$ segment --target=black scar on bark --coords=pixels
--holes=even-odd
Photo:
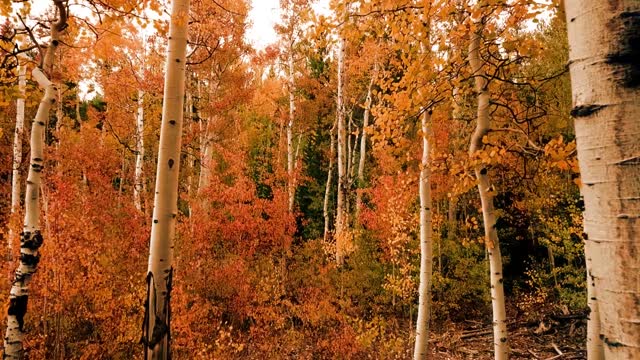
[[[611,31],[618,32],[618,40],[611,52],[606,57],[606,63],[616,67],[614,73],[622,86],[633,89],[640,87],[640,11],[625,11],[612,19],[608,26]]]
[[[20,262],[28,266],[36,267],[39,262],[40,258],[40,256],[38,255],[34,255],[22,253],[21,255],[20,253]]]
[[[486,175],[488,171],[487,168],[483,168],[480,170],[480,174],[482,175]]]
[[[8,315],[15,316],[18,322],[19,328],[21,332],[23,331],[24,319],[27,309],[28,295],[23,295],[19,296],[16,296],[10,299],[10,302],[8,311]]]
[[[607,346],[612,348],[623,347],[628,346],[615,340],[612,340],[601,334],[600,337]]]
[[[592,115],[596,113],[607,106],[603,105],[599,105],[591,104],[589,105],[583,105],[577,106],[572,109],[570,113],[571,116],[575,118],[583,117],[587,117]]]
[[[172,168],[174,164],[174,160],[173,159],[169,159],[168,161],[168,165],[170,169]]]
[[[40,248],[43,243],[43,237],[39,230],[33,233],[29,232],[23,232],[21,235],[21,248],[25,248],[34,251]]]

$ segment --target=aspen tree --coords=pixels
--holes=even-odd
[[[295,116],[295,97],[294,93],[295,79],[293,49],[293,34],[291,34],[288,59],[289,75],[288,91],[289,99],[289,119],[287,125],[287,162],[288,184],[288,208],[289,212],[293,211],[295,195],[295,166],[294,141],[293,128]]]
[[[325,190],[323,205],[324,229],[323,239],[326,243],[329,239],[330,226],[329,205],[329,199],[331,192],[331,186],[333,174],[333,163],[336,151],[335,138],[335,134],[336,124],[335,122],[330,131],[330,146],[329,165]]]
[[[589,316],[587,339],[588,359],[640,359],[640,289],[638,277],[640,266],[640,220],[640,150],[638,139],[640,127],[640,3],[636,0],[602,1],[598,0],[565,0],[570,56],[573,108],[571,114],[575,119],[577,153],[581,175],[581,192],[584,199],[584,233],[587,273]]]
[[[44,165],[44,156],[43,151],[44,145],[45,127],[51,107],[55,101],[56,95],[56,87],[50,80],[55,54],[60,42],[60,34],[67,26],[66,2],[62,0],[53,0],[58,12],[58,19],[51,27],[51,38],[46,50],[40,67],[33,70],[32,75],[44,92],[32,125],[30,140],[30,159],[25,196],[25,215],[23,231],[21,235],[20,260],[10,292],[6,331],[4,341],[4,359],[22,359],[24,355],[23,343],[24,331],[24,319],[27,309],[30,282],[37,269],[40,258],[39,249],[43,243],[43,239],[40,223],[40,198],[41,176]]]
[[[17,212],[20,206],[20,197],[21,193],[20,188],[20,166],[22,162],[22,140],[24,129],[25,107],[26,69],[26,65],[21,65],[19,71],[19,75],[18,79],[20,96],[16,102],[16,122],[14,134],[13,153],[12,183],[11,208],[12,217]],[[11,256],[15,244],[16,236],[12,228],[9,229],[8,244],[8,252]]]
[[[136,121],[136,158],[134,176],[134,189],[133,187],[134,205],[138,211],[142,211],[142,204],[141,197],[144,189],[143,178],[143,169],[145,149],[144,148],[144,91],[138,90]]]
[[[347,139],[344,108],[343,90],[344,84],[344,55],[345,49],[344,39],[340,38],[337,57],[338,63],[337,108],[337,163],[338,173],[337,196],[336,224],[335,228],[336,248],[336,261],[339,266],[343,264],[345,246],[344,242],[345,232],[347,225],[346,202],[346,189],[347,175],[346,171],[347,149]]]
[[[369,125],[369,121],[372,103],[372,89],[377,71],[377,63],[375,66],[376,69],[372,75],[367,90],[363,119],[362,134],[360,140],[360,148],[358,165],[357,178],[358,188],[362,188],[364,181],[364,171],[366,156],[367,128]],[[356,195],[356,221],[359,221],[359,215],[361,207],[362,195],[359,190]]]
[[[143,346],[146,359],[161,360],[170,359],[170,321],[171,315],[170,300],[172,284],[174,239],[177,213],[178,184],[185,84],[186,47],[187,43],[190,0],[174,0],[172,4],[168,48],[166,58],[164,96],[157,170],[153,217],[151,233],[149,261],[147,277],[147,290],[146,311],[143,327]]]
[[[428,348],[429,328],[431,305],[431,290],[433,259],[431,212],[432,201],[431,196],[430,164],[429,160],[430,146],[428,136],[428,125],[431,120],[431,110],[424,112],[421,121],[423,150],[420,169],[419,195],[420,199],[420,250],[421,256],[420,271],[419,298],[418,313],[416,327],[416,338],[414,350],[414,360],[421,360],[426,359],[428,355]]]
[[[488,253],[490,268],[490,277],[493,317],[494,347],[494,356],[496,360],[504,360],[509,358],[509,352],[504,292],[503,284],[502,261],[496,227],[496,218],[493,201],[493,186],[490,181],[487,167],[482,164],[477,164],[474,169],[481,201],[486,248]],[[475,81],[475,88],[478,99],[476,128],[472,136],[469,151],[470,156],[474,156],[479,151],[483,150],[483,138],[490,132],[490,94],[488,88],[488,82],[484,73],[482,60],[480,56],[481,36],[482,29],[480,24],[474,24],[481,27],[472,32],[469,47],[469,61]]]

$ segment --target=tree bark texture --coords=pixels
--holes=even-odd
[[[590,315],[588,329],[588,356],[589,360],[608,359],[640,359],[640,143],[638,139],[640,135],[640,2],[636,0],[565,0],[570,54],[570,69],[576,138],[582,185],[581,190],[585,205],[584,218],[585,253],[587,262]]]
[[[499,360],[506,360],[509,356],[509,351],[506,316],[501,253],[496,228],[496,218],[493,201],[493,186],[488,175],[488,169],[483,164],[479,164],[475,167],[475,171],[482,208],[485,241],[490,267],[490,279],[493,315],[494,349],[494,359]],[[483,149],[483,138],[490,132],[490,115],[489,111],[490,101],[490,94],[488,88],[488,82],[482,67],[482,61],[480,56],[481,34],[481,29],[471,33],[471,40],[469,46],[469,60],[475,80],[475,89],[478,95],[477,123],[475,131],[472,135],[469,152],[470,156]]]
[[[13,153],[12,182],[11,211],[12,216],[16,214],[20,207],[20,195],[21,197],[20,182],[21,178],[20,173],[20,168],[22,161],[22,141],[24,129],[26,85],[26,65],[21,65],[19,72],[19,88],[20,96],[16,102],[16,122],[14,134]],[[10,226],[8,237],[8,253],[13,255],[13,251],[16,241],[16,235]]]
[[[172,282],[174,241],[177,212],[178,186],[185,83],[186,51],[190,0],[174,0],[172,4],[168,48],[166,58],[164,96],[155,190],[154,208],[152,222],[149,260],[147,278],[147,292],[146,311],[143,327],[143,339],[145,358],[156,360],[170,359],[170,320],[171,316],[170,301]]]
[[[136,119],[136,159],[134,177],[134,205],[138,211],[142,211],[142,197],[144,186],[143,179],[144,153],[145,155],[144,142],[144,91],[138,89],[138,99]]]
[[[416,328],[416,338],[414,350],[414,360],[424,360],[428,358],[428,349],[429,327],[431,308],[431,293],[433,262],[433,253],[431,211],[432,202],[431,197],[430,166],[429,157],[430,149],[428,135],[428,128],[431,117],[431,110],[423,114],[421,123],[422,131],[423,152],[421,163],[419,188],[420,206],[420,248],[421,256],[418,312]]]

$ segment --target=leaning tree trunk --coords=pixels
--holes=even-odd
[[[431,110],[423,114],[422,121],[422,134],[423,150],[420,173],[419,193],[420,199],[420,246],[421,254],[420,275],[418,312],[416,328],[416,338],[414,350],[414,360],[423,360],[428,358],[428,348],[429,326],[431,307],[431,292],[433,257],[432,231],[431,218],[431,209],[432,203],[431,199],[429,154],[430,150],[428,136],[428,124],[431,118]]]
[[[289,82],[288,86],[289,100],[289,120],[287,126],[287,162],[288,184],[288,208],[289,212],[293,212],[296,187],[295,174],[295,161],[293,133],[293,127],[295,114],[294,77],[294,69],[293,46],[291,46],[289,52]]]
[[[346,170],[347,148],[347,139],[344,109],[343,89],[344,61],[344,38],[339,41],[338,58],[338,76],[337,99],[337,163],[338,173],[337,196],[336,224],[335,229],[336,251],[336,261],[339,267],[343,264],[345,247],[344,240],[347,225],[346,202],[346,187],[347,175]]]
[[[329,239],[330,227],[329,200],[331,192],[331,185],[333,174],[333,162],[335,155],[335,138],[334,134],[336,126],[335,123],[330,131],[330,146],[329,165],[325,190],[324,200],[323,207],[324,227],[324,231],[323,238],[326,243]]]
[[[24,129],[25,107],[26,65],[21,65],[19,72],[19,86],[20,96],[16,102],[16,122],[14,135],[13,154],[12,183],[11,212],[12,218],[18,212],[20,205],[20,197],[21,193],[20,188],[20,168],[22,161],[22,140]],[[12,256],[16,238],[16,235],[12,227],[10,227],[8,237],[8,253],[10,257]]]
[[[143,327],[143,339],[145,358],[156,360],[170,359],[170,321],[171,317],[170,300],[172,284],[174,239],[177,213],[178,187],[185,81],[185,67],[190,0],[174,0],[172,4],[168,50],[166,56],[164,97],[157,168],[153,217],[151,233],[149,261],[147,279],[147,292],[146,311]]]
[[[144,105],[143,101],[144,95],[144,91],[140,90],[138,92],[138,103],[136,121],[136,159],[134,177],[134,187],[133,191],[134,199],[134,205],[138,211],[142,211],[142,202],[141,198],[143,193],[144,186],[143,181],[143,165],[145,149],[144,148]]]
[[[59,44],[60,33],[67,27],[67,17],[66,8],[61,1],[53,1],[58,10],[59,19],[51,28],[51,39],[42,62],[42,69],[38,68],[33,70],[33,77],[45,92],[42,98],[32,125],[30,141],[30,160],[25,197],[25,215],[23,231],[21,235],[20,260],[10,292],[7,325],[4,342],[4,359],[22,359],[24,352],[22,343],[24,335],[24,319],[27,309],[29,293],[29,284],[40,260],[39,249],[43,242],[43,238],[40,227],[40,200],[41,175],[44,165],[44,156],[43,152],[45,132],[45,125],[49,116],[50,109],[56,98],[56,87],[47,76],[51,74],[56,50]]]
[[[637,143],[640,131],[640,3],[636,0],[603,1],[599,0],[566,0],[566,12],[570,51],[570,70],[578,156],[582,179],[581,193],[584,198],[584,235],[587,264],[590,314],[588,330],[588,359],[640,359],[640,239],[640,148]]]
[[[475,170],[482,209],[486,248],[488,252],[490,267],[490,278],[493,314],[494,348],[494,356],[496,360],[503,360],[508,359],[509,353],[503,280],[501,253],[496,228],[496,218],[493,201],[493,187],[490,182],[487,167],[483,164],[477,164]],[[477,125],[471,140],[469,152],[470,156],[474,156],[477,151],[481,151],[483,147],[483,138],[490,132],[490,116],[489,112],[490,96],[488,89],[488,83],[482,68],[482,61],[479,54],[481,41],[480,30],[471,34],[471,39],[469,47],[469,60],[475,80],[475,88],[478,95]]]

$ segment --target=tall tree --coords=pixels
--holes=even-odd
[[[496,218],[494,206],[494,188],[489,178],[487,165],[480,163],[474,168],[482,209],[485,243],[488,254],[490,269],[490,277],[493,317],[494,345],[494,356],[496,360],[508,360],[509,352],[503,279],[503,269],[499,241],[496,226]],[[487,78],[483,68],[483,61],[480,54],[482,35],[482,25],[474,22],[476,29],[472,29],[470,36],[469,51],[469,61],[475,81],[475,90],[478,96],[476,128],[472,136],[469,151],[470,156],[476,156],[476,152],[483,150],[483,139],[490,131],[490,95]]]
[[[584,233],[590,310],[587,345],[589,359],[640,359],[640,291],[637,278],[639,268],[640,234],[640,185],[640,153],[637,136],[640,130],[640,14],[640,2],[633,0],[622,1],[566,0],[566,13],[570,52],[570,72],[572,85],[573,105],[572,115],[575,119],[578,158],[583,184],[581,190],[584,200]]]
[[[37,268],[40,258],[39,250],[43,242],[43,237],[40,224],[40,197],[41,175],[44,165],[44,144],[45,128],[51,107],[55,101],[56,93],[56,87],[50,80],[52,72],[56,50],[60,43],[60,36],[67,26],[68,15],[66,0],[52,0],[58,12],[58,20],[50,26],[51,37],[39,67],[33,70],[33,77],[44,91],[42,98],[32,125],[30,141],[30,159],[25,196],[25,215],[23,231],[21,235],[20,260],[10,292],[7,325],[4,342],[4,359],[21,359],[24,354],[23,344],[24,330],[24,319],[27,309],[29,294],[29,284]]]
[[[168,46],[166,58],[164,95],[156,180],[154,206],[150,245],[149,262],[147,277],[147,299],[145,304],[146,310],[143,326],[143,339],[145,359],[161,360],[170,359],[170,325],[171,314],[170,301],[173,271],[173,256],[178,194],[178,185],[185,86],[186,47],[187,43],[190,0],[175,0],[172,4]]]
[[[337,89],[336,107],[337,123],[337,165],[338,173],[337,196],[336,223],[335,227],[336,253],[336,261],[338,265],[342,265],[344,261],[344,256],[345,246],[344,242],[348,225],[346,202],[347,180],[348,182],[346,165],[347,155],[347,136],[345,115],[344,92],[344,72],[345,42],[342,37],[339,41],[337,52],[337,62],[338,60],[337,75],[338,80]]]

